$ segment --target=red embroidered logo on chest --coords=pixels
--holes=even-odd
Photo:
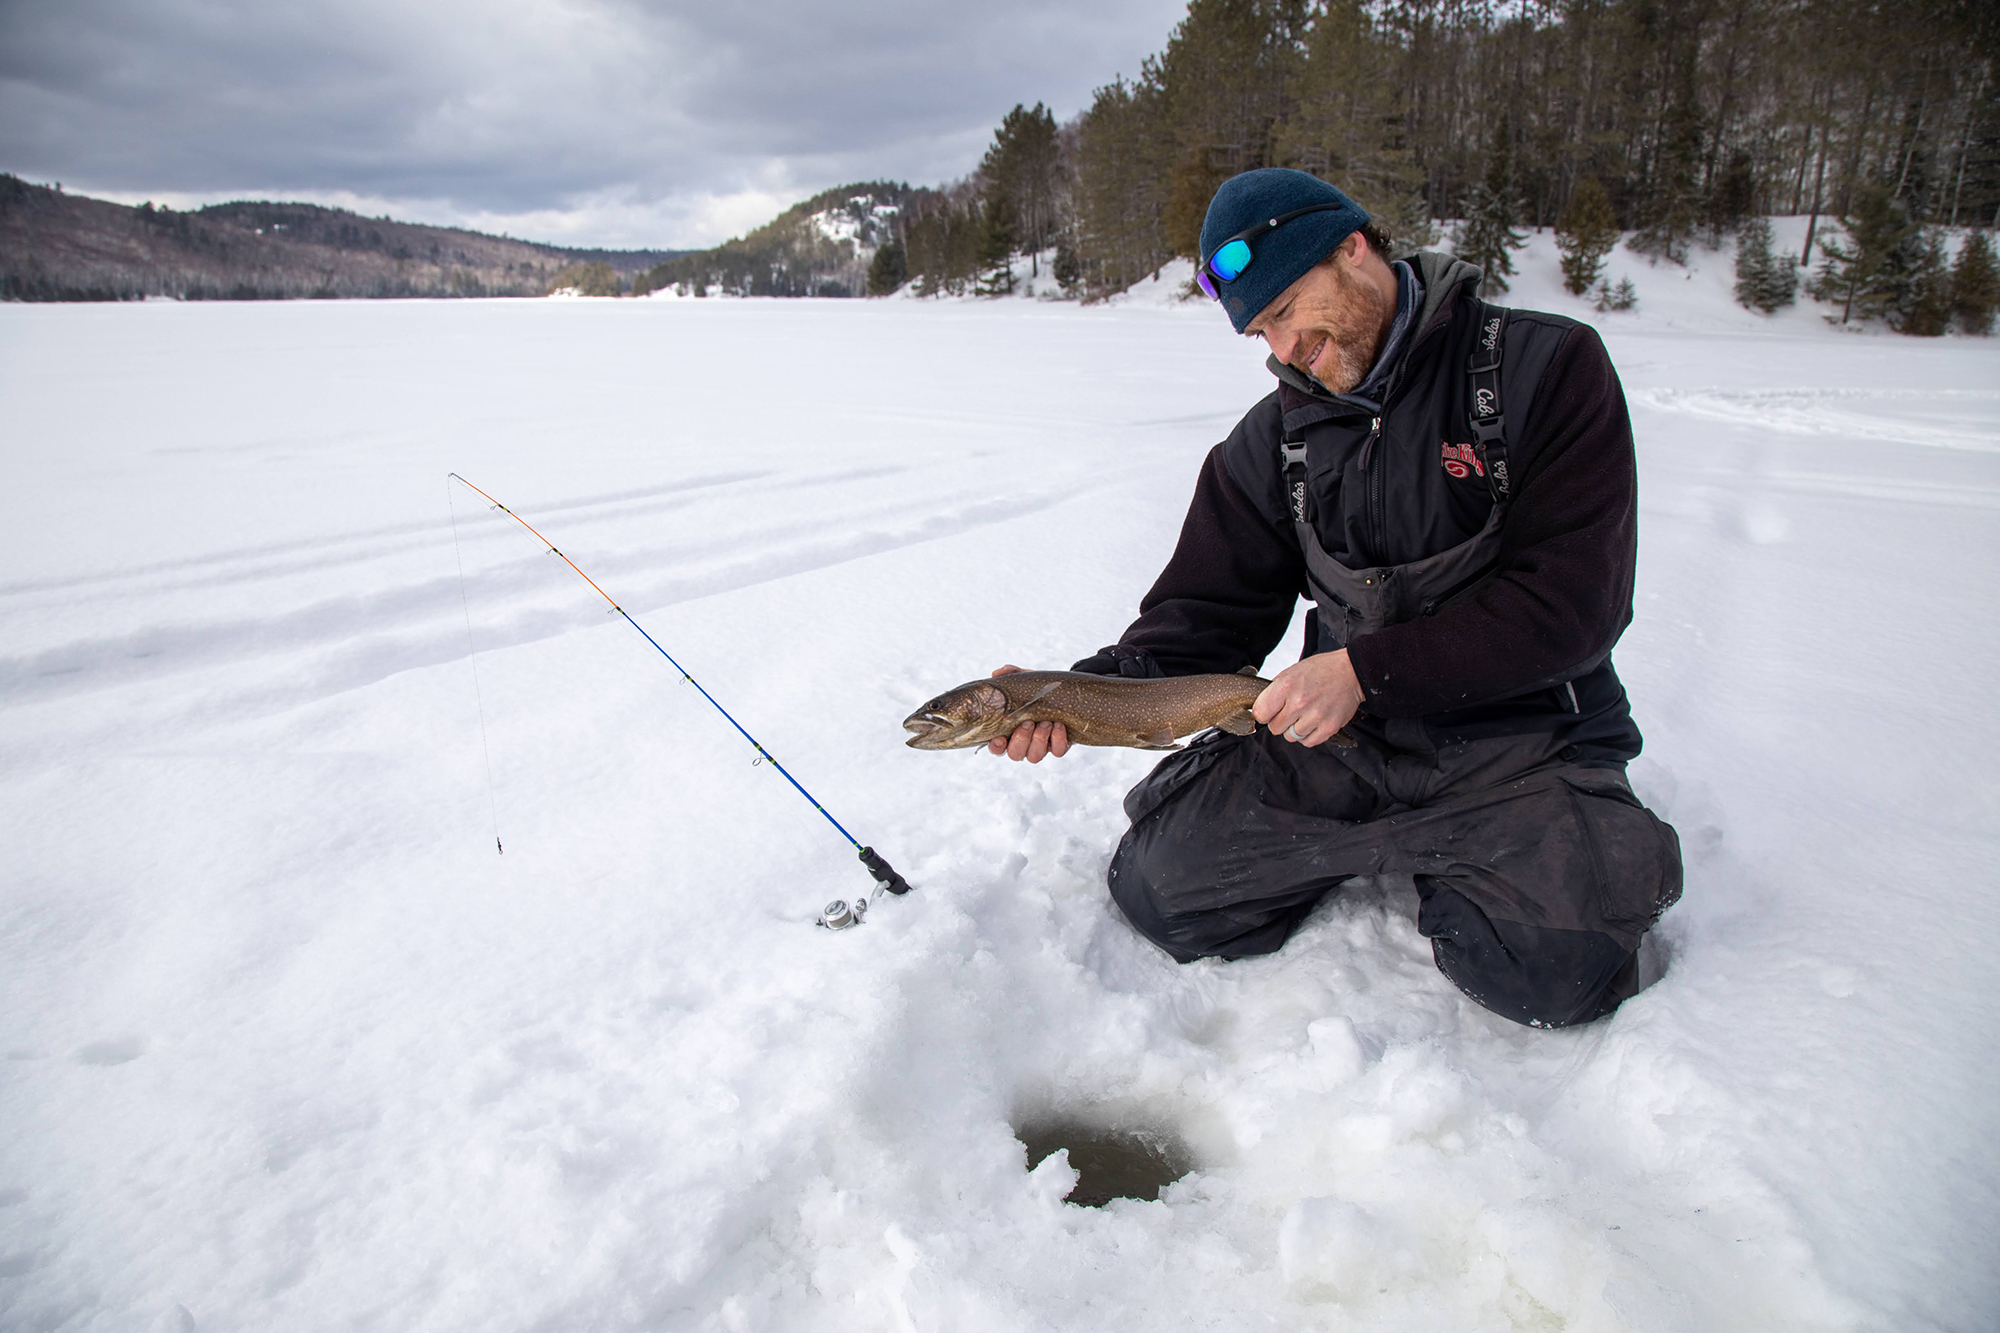
[[[1453,478],[1462,479],[1474,474],[1484,477],[1485,470],[1472,444],[1454,444],[1442,441],[1442,467]]]

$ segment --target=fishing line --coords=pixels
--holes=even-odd
[[[582,578],[676,670],[753,747],[758,757],[753,763],[768,764],[807,800],[845,840],[857,850],[859,858],[880,887],[897,896],[908,892],[911,885],[873,849],[860,843],[759,741],[647,631],[572,560],[530,524],[498,500],[455,472],[450,472],[447,481],[455,480],[477,493],[495,509],[516,521]],[[846,912],[846,903],[835,903],[822,918],[822,924],[830,924],[836,906]]]
[[[497,817],[497,801],[491,768],[490,747],[483,711],[483,695],[477,670],[477,653],[474,638],[458,531],[456,523],[454,494],[448,477],[447,482],[447,497],[468,640],[469,659],[475,684],[475,696],[479,719],[494,834],[497,854],[504,855],[504,847],[500,840]]]

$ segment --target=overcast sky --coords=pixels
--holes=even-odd
[[[1091,92],[1162,47],[1185,0],[979,0],[975,3],[637,0],[0,0],[0,170],[101,197],[185,206],[234,198],[310,199],[407,220],[451,223],[571,244],[687,247],[713,245],[825,186],[874,177],[936,184],[975,167],[1001,115],[1016,102],[1045,102],[1063,119],[1087,105]]]

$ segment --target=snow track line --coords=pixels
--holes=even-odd
[[[431,524],[402,524],[342,536],[172,561],[146,568],[51,581],[0,586],[0,597],[31,597],[41,593],[67,593],[66,601],[106,602],[143,593],[188,592],[372,563],[384,557],[428,549],[442,541]],[[586,526],[598,526],[687,509],[711,498],[718,490],[769,478],[776,474],[747,472],[692,485],[660,487],[607,499],[601,497],[550,506],[550,513],[593,511],[580,521]],[[764,493],[796,491],[899,475],[909,470],[904,464],[798,475],[768,484]],[[241,566],[200,577],[161,579],[167,571],[235,563]],[[467,544],[501,540],[498,530],[468,530],[462,538]],[[262,560],[267,552],[298,553],[297,560]],[[345,547],[357,548],[350,553],[326,554]],[[304,558],[306,552],[318,552],[317,558]]]
[[[440,576],[366,597],[328,599],[276,617],[152,625],[125,635],[76,640],[30,655],[0,659],[0,712],[196,671],[234,667],[304,653],[311,657],[272,676],[288,681],[283,687],[224,684],[185,707],[142,723],[170,729],[193,715],[267,716],[365,687],[402,672],[450,664],[467,656],[463,629],[455,624],[456,576]],[[1002,524],[1119,485],[1120,473],[1106,473],[1095,485],[1060,487],[981,500],[921,520],[900,532],[862,530],[726,563],[695,576],[640,577],[640,571],[660,561],[609,561],[631,593],[622,601],[639,615]],[[479,626],[481,653],[524,646],[603,624],[603,615],[563,599],[565,605],[527,605],[496,624],[490,617]],[[476,574],[483,603],[526,589],[547,588],[546,553],[509,562],[504,575],[490,568]],[[133,723],[82,732],[47,756],[50,762],[74,757],[78,749],[133,741]],[[18,749],[0,762],[0,773],[40,764]],[[885,509],[908,510],[907,496]]]
[[[233,549],[60,579],[0,583],[0,597],[66,590],[96,585],[147,580],[167,572],[364,545],[368,547],[361,560],[383,553],[383,538],[422,537],[392,551],[435,544],[439,539],[435,522],[425,521],[385,525],[332,536]],[[652,488],[582,497],[551,503],[547,512],[560,513],[733,486],[769,477],[770,471],[746,471],[691,479]],[[204,587],[213,585],[207,581],[194,581],[170,587]],[[241,581],[239,576],[214,582]]]
[[[1761,389],[1669,387],[1638,390],[1630,396],[1634,405],[1736,426],[1799,435],[1890,441],[1911,446],[1983,453],[2000,452],[2000,391],[1979,389],[1922,389],[1833,387],[1810,389]],[[1936,404],[1940,401],[1984,409],[1993,419],[1957,425],[1938,421],[1934,413],[1920,423],[1860,410],[1875,404]]]

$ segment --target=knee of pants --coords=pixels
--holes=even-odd
[[[1266,898],[1238,901],[1208,910],[1168,912],[1162,904],[1186,893],[1162,893],[1164,886],[1153,881],[1162,875],[1172,878],[1173,868],[1147,857],[1135,832],[1129,832],[1115,853],[1107,873],[1107,886],[1114,903],[1134,928],[1182,964],[1206,957],[1237,958],[1275,952],[1331,886],[1323,884],[1296,887]]]
[[[1432,940],[1434,960],[1440,971],[1470,998],[1503,1017],[1531,1026],[1555,1028],[1583,1023],[1610,1013],[1637,990],[1637,957],[1610,937],[1595,931],[1554,929],[1493,920],[1457,890],[1420,882],[1419,932]]]
[[[1201,954],[1190,952],[1172,939],[1173,932],[1139,872],[1126,855],[1126,847],[1122,845],[1115,854],[1107,873],[1107,884],[1112,900],[1134,929],[1182,963],[1192,962]]]

